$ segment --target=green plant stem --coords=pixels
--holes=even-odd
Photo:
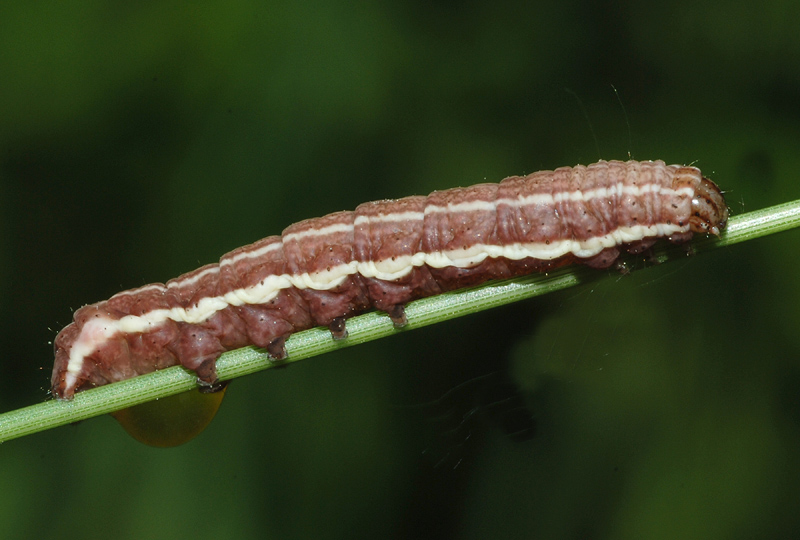
[[[217,369],[221,380],[228,380],[279,365],[289,363],[498,306],[559,290],[603,277],[608,274],[577,265],[571,266],[546,274],[536,274],[499,282],[491,282],[478,287],[439,295],[410,303],[406,308],[409,324],[402,329],[396,329],[385,314],[373,312],[349,319],[347,325],[349,338],[339,341],[332,340],[328,329],[316,328],[294,334],[287,342],[288,360],[277,363],[270,360],[264,351],[248,347],[226,353],[218,360]],[[178,366],[79,393],[72,401],[64,402],[54,400],[0,414],[0,442],[111,412],[152,400],[190,390],[196,387],[196,378],[192,372]],[[703,252],[791,229],[800,226],[800,200],[733,217],[720,238],[704,238],[691,243],[695,252]],[[653,255],[660,262],[686,256],[686,250],[678,246],[661,246]]]

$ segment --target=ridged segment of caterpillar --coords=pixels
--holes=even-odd
[[[83,307],[74,313],[74,321],[56,336],[52,391],[58,399],[71,399],[76,391],[102,385],[178,364],[195,371],[202,385],[217,384],[215,361],[223,352],[249,345],[266,348],[275,359],[285,358],[284,340],[293,333],[318,325],[329,326],[335,339],[346,336],[346,319],[371,308],[385,311],[397,325],[405,324],[404,305],[412,300],[495,279],[548,270],[573,262],[604,269],[614,263],[622,251],[641,252],[662,237],[676,243],[688,241],[694,233],[718,234],[727,221],[728,210],[720,190],[696,168],[653,162],[601,161],[588,166],[567,167],[507,178],[497,184],[481,184],[399,199],[364,203],[353,211],[340,212],[290,225],[281,236],[272,236],[224,255],[217,264],[210,264],[169,281],[118,293],[108,300]]]

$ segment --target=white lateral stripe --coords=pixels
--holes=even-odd
[[[197,274],[185,279],[178,278],[169,282],[166,288],[178,288],[190,285],[193,285],[210,274],[215,274],[219,273],[219,265],[214,265]]]
[[[424,264],[434,268],[458,267],[467,268],[475,266],[489,257],[516,260],[531,258],[553,260],[570,253],[581,258],[588,258],[596,255],[606,248],[648,237],[663,237],[689,231],[688,225],[682,227],[674,224],[660,223],[648,226],[621,227],[603,236],[581,241],[568,239],[547,243],[518,243],[507,245],[478,244],[469,248],[430,253],[418,253],[381,261],[349,262],[321,272],[292,275],[270,275],[256,285],[235,290],[220,296],[202,298],[196,306],[154,310],[139,316],[129,315],[117,320],[100,317],[94,318],[85,323],[78,338],[71,348],[66,381],[76,381],[83,367],[83,360],[109,339],[119,333],[144,333],[168,321],[195,324],[204,322],[220,311],[232,306],[263,304],[270,301],[283,290],[293,286],[299,289],[330,290],[340,285],[350,276],[357,273],[365,277],[388,281],[400,279]],[[196,278],[206,274],[202,272]]]
[[[422,220],[424,217],[424,212],[418,212],[408,211],[389,214],[381,214],[369,216],[365,215],[360,215],[355,218],[354,223],[355,226],[360,226],[366,223],[395,222],[398,221],[413,221]]]
[[[245,251],[237,253],[234,257],[224,258],[219,262],[220,266],[224,266],[232,264],[244,259],[257,258],[282,247],[282,240],[278,237],[275,241],[252,251]]]
[[[693,196],[694,190],[690,187],[685,187],[677,190],[654,183],[639,186],[629,185],[621,182],[614,185],[585,191],[563,192],[553,194],[545,193],[534,194],[513,199],[498,199],[497,203],[515,207],[520,207],[530,205],[552,205],[558,202],[568,201],[573,202],[586,202],[598,198],[608,198],[626,195],[638,197],[648,193],[655,193],[670,196]]]
[[[398,222],[412,220],[420,220],[426,215],[437,213],[462,213],[480,211],[487,211],[494,212],[499,205],[517,208],[527,206],[544,205],[551,206],[557,203],[566,202],[586,202],[595,199],[606,199],[623,195],[638,197],[650,193],[668,196],[694,196],[694,190],[690,187],[684,187],[677,190],[654,183],[639,185],[630,185],[620,182],[611,186],[582,191],[578,190],[570,192],[548,193],[540,193],[514,198],[500,198],[493,201],[476,200],[457,203],[444,206],[434,205],[426,206],[423,213],[417,212],[402,212],[369,216],[360,215],[355,220],[356,227],[368,222]],[[315,236],[314,230],[303,231],[304,236]],[[329,234],[325,228],[318,231],[320,236]]]
[[[465,213],[477,211],[489,211],[494,212],[496,208],[496,201],[487,201],[478,199],[478,200],[459,202],[461,203],[451,203],[446,206],[427,205],[424,212],[426,215],[436,213]]]
[[[283,236],[283,242],[285,243],[290,241],[297,240],[308,237],[325,236],[344,232],[349,233],[353,232],[353,223],[340,223],[321,228],[322,229],[311,229],[295,233],[291,233]]]

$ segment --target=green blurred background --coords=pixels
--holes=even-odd
[[[304,218],[351,208],[366,200],[396,197],[602,159],[654,159],[698,165],[725,189],[734,214],[800,197],[800,9],[796,1],[728,2],[260,2],[167,2],[9,2],[0,7],[0,189],[1,411],[46,400],[52,359],[51,340],[79,306],[146,283],[166,280]],[[611,273],[598,283],[236,380],[217,419],[203,435],[185,446],[162,451],[137,444],[107,416],[0,445],[0,537],[165,538],[800,538],[800,363],[798,359],[798,233],[787,233],[626,276]]]

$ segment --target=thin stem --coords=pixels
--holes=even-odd
[[[277,363],[271,361],[263,350],[247,347],[223,354],[216,364],[220,379],[229,380],[278,365],[282,365],[469,314],[570,287],[601,278],[606,274],[576,264],[547,274],[536,274],[505,281],[488,283],[478,287],[439,295],[410,303],[406,308],[409,324],[402,329],[395,329],[386,315],[372,312],[347,320],[348,339],[333,341],[327,329],[315,328],[292,335],[285,345],[290,359]],[[159,398],[190,390],[196,387],[196,378],[192,372],[177,366],[142,376],[78,393],[72,401],[64,402],[54,400],[0,414],[0,442],[111,412]],[[700,239],[692,243],[695,252],[703,252],[791,229],[800,226],[800,200],[733,217],[721,237]],[[685,251],[675,246],[662,246],[653,254],[660,263],[685,256]]]

